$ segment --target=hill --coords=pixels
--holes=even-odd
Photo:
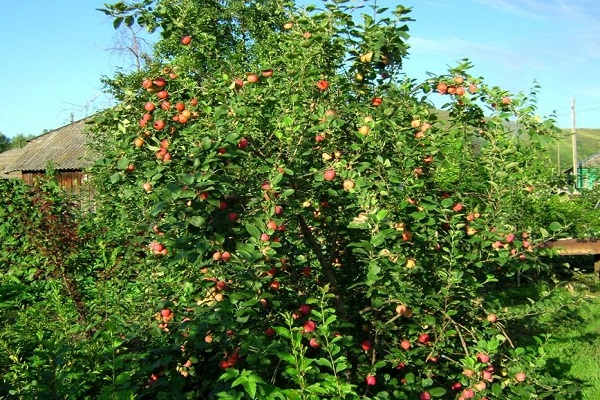
[[[578,161],[584,160],[592,155],[600,152],[600,129],[577,129],[576,134]],[[570,129],[562,129],[563,138],[559,144],[554,146],[550,150],[550,155],[554,165],[560,166],[561,171],[571,167],[573,163],[573,159],[572,134]]]

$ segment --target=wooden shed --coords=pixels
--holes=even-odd
[[[29,140],[16,159],[5,168],[3,174],[11,174],[19,177],[29,184],[33,184],[36,177],[45,176],[48,165],[53,165],[56,171],[56,177],[62,187],[72,194],[80,194],[83,188],[87,188],[86,181],[85,169],[93,163],[95,154],[88,146],[89,139],[85,131],[85,124],[87,119],[82,119]]]

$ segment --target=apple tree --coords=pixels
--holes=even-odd
[[[184,393],[191,398],[319,399],[324,398],[523,398],[539,396],[567,397],[567,385],[547,373],[543,351],[537,346],[522,346],[511,338],[507,322],[521,317],[504,309],[494,293],[520,276],[545,270],[538,244],[560,233],[561,225],[539,226],[535,216],[522,214],[533,198],[543,198],[550,176],[542,152],[555,135],[553,123],[535,117],[535,94],[509,93],[471,74],[468,60],[420,84],[402,73],[402,59],[407,56],[409,9],[399,5],[393,10],[339,0],[302,8],[283,0],[208,2],[148,1],[107,5],[104,12],[115,17],[115,24],[139,24],[161,34],[155,54],[142,73],[118,74],[107,82],[120,104],[96,117],[94,129],[102,155],[93,172],[109,207],[126,205],[130,218],[138,224],[139,246],[168,279],[149,329],[165,343],[132,378],[146,394]],[[433,109],[432,98],[447,100],[441,110]]]

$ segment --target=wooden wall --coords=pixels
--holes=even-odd
[[[94,195],[93,190],[90,185],[86,184],[86,174],[79,170],[74,170],[72,171],[56,171],[56,178],[60,186],[66,190],[70,194],[79,199],[82,205],[86,204],[86,208],[88,208],[92,202]],[[46,171],[28,171],[26,172],[22,172],[22,178],[28,185],[32,185],[37,178],[42,178],[46,175]]]

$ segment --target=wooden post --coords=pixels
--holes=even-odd
[[[572,162],[573,166],[574,186],[577,190],[578,186],[578,180],[577,161],[578,157],[577,150],[576,127],[575,104],[575,100],[573,96],[571,103],[571,115],[572,129],[571,127],[572,135],[572,150],[573,158]]]

